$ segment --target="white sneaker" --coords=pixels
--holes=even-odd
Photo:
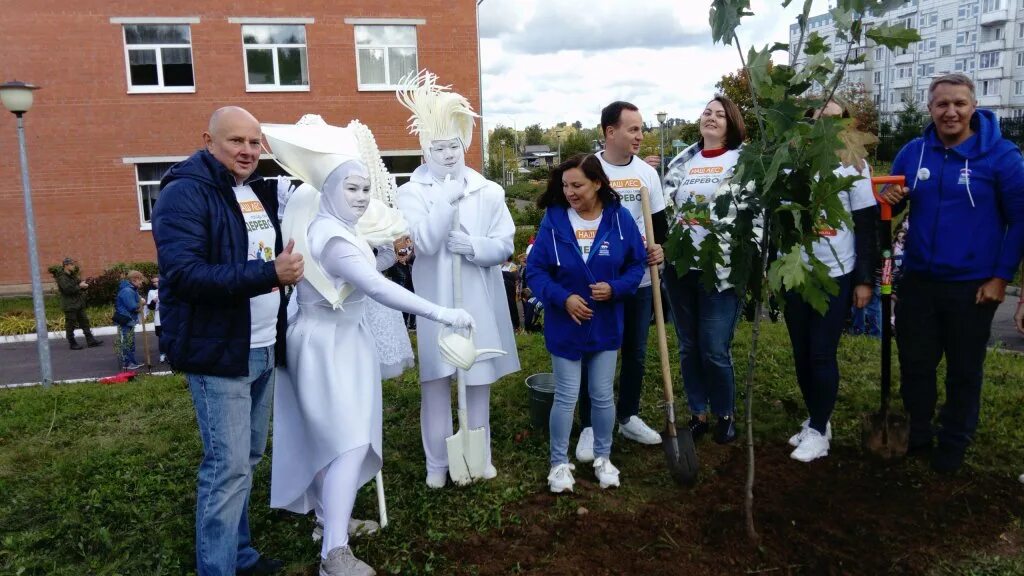
[[[610,487],[620,487],[619,474],[619,470],[612,464],[608,458],[599,457],[594,460],[594,471],[602,489],[606,489]]]
[[[594,451],[593,453],[594,442],[593,427],[587,427],[582,430],[579,437],[575,452],[577,461],[583,463],[592,462],[594,459]]]
[[[810,427],[810,419],[806,419],[801,425],[801,431],[798,433],[790,437],[789,444],[794,447],[798,446]],[[828,421],[826,427],[825,439],[830,441],[832,438],[832,430],[830,421]]]
[[[575,481],[571,472],[576,468],[571,464],[560,464],[551,468],[550,472],[547,478],[551,493],[560,493],[567,490],[572,492]]]
[[[482,479],[486,480],[490,480],[495,478],[498,474],[496,468],[492,464],[488,464],[482,474]]]
[[[806,463],[828,455],[828,451],[830,446],[829,441],[825,436],[813,428],[808,427],[804,436],[797,447],[791,454],[791,458]]]
[[[654,445],[662,443],[662,439],[659,433],[651,428],[638,416],[633,415],[625,424],[619,424],[619,433],[629,439],[645,445]]]
[[[447,482],[447,471],[441,471],[439,472],[428,472],[426,478],[426,484],[428,488],[435,489],[444,488]]]

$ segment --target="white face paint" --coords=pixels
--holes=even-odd
[[[439,181],[444,181],[446,176],[450,176],[454,179],[461,177],[465,164],[465,152],[461,140],[457,138],[446,140],[438,140],[432,141],[430,147],[424,151],[427,165],[432,177]]]
[[[371,195],[371,185],[369,179],[361,175],[350,175],[344,180],[343,189],[345,199],[357,221],[364,214],[368,206]]]
[[[364,165],[357,161],[350,161],[342,164],[331,173],[325,181],[321,199],[320,213],[338,219],[353,227],[366,210],[370,199],[370,187],[369,175]]]

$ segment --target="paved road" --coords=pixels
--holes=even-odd
[[[52,362],[55,380],[72,380],[104,377],[116,373],[119,367],[113,348],[113,335],[103,335],[104,346],[72,351],[63,339],[50,339]],[[0,344],[0,386],[38,382],[40,378],[35,342],[22,342],[18,343]],[[1017,333],[1012,324],[1012,317],[1016,309],[1017,297],[1013,296],[1002,304],[996,313],[992,333],[992,343],[1011,350],[1024,352],[1024,337]],[[154,372],[168,370],[168,366],[157,363],[158,355],[155,337],[150,333],[149,343]],[[137,358],[144,363],[143,340],[141,335],[137,335]]]

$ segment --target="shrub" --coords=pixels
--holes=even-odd
[[[113,303],[121,280],[129,270],[139,270],[146,278],[146,282],[143,286],[142,290],[148,290],[150,286],[149,279],[158,274],[158,269],[156,264],[152,262],[134,262],[130,263],[116,263],[112,265],[99,275],[84,279],[91,286],[86,292],[86,306],[105,306]]]

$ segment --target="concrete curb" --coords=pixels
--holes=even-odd
[[[38,336],[34,333],[29,334],[25,334],[5,336],[0,336],[0,344],[31,342],[35,342]],[[103,326],[91,328],[94,336],[110,336],[118,333],[118,326]],[[48,340],[63,340],[65,337],[65,331],[50,331],[48,334]],[[142,333],[142,325],[136,325],[135,330],[136,333]],[[153,324],[147,324],[147,332],[153,333]]]
[[[96,377],[90,378],[74,379],[55,381],[51,384],[56,385],[85,383],[96,382],[104,377]],[[30,382],[26,383],[21,383],[0,385],[0,390],[41,386],[42,382]],[[137,376],[165,376],[173,374],[172,370],[146,373],[142,372],[137,372]]]

